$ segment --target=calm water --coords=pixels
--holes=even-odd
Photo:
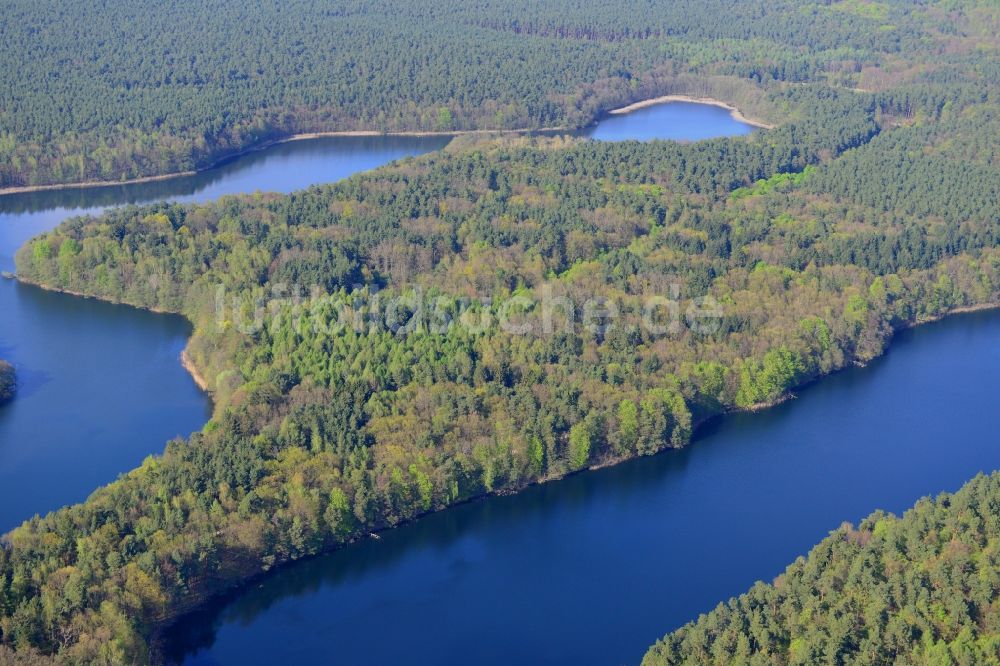
[[[141,462],[150,453],[162,451],[167,439],[199,429],[210,415],[209,402],[177,362],[191,327],[182,319],[50,292],[4,279],[0,283],[0,356],[16,364],[20,392],[15,400],[0,407],[0,531],[5,531],[32,516],[87,497],[90,492]]]
[[[728,416],[702,432],[689,448],[548,484],[512,497],[495,497],[433,515],[368,542],[279,571],[235,598],[187,619],[172,636],[173,658],[192,665],[297,663],[396,664],[413,662],[440,664],[635,664],[652,641],[761,579],[770,579],[844,520],[856,521],[879,507],[900,513],[922,495],[955,489],[978,472],[999,467],[1000,312],[960,316],[900,334],[888,355],[865,369],[851,369],[804,389],[798,399],[761,414]]]
[[[715,106],[684,102],[674,102],[641,108],[626,114],[608,116],[596,125],[583,131],[583,135],[599,140],[607,141],[668,139],[672,140],[693,141],[723,136],[737,136],[755,131],[754,127],[736,120],[728,110]]]
[[[0,533],[33,516],[83,499],[98,486],[137,466],[148,454],[161,452],[167,439],[199,429],[210,415],[210,403],[177,361],[191,331],[184,319],[63,295],[0,279],[0,357],[15,363],[21,387],[17,399],[0,407]],[[288,143],[243,156],[213,171],[160,182],[108,188],[73,189],[0,197],[0,270],[13,271],[13,254],[29,238],[56,225],[71,215],[99,212],[104,206],[160,200],[205,201],[225,194],[263,190],[287,192],[320,182],[334,181],[395,159],[442,148],[448,138],[367,137],[363,138],[332,138]]]
[[[85,499],[89,492],[139,464],[146,455],[162,451],[166,439],[198,429],[210,414],[210,404],[177,361],[190,330],[182,319],[42,291],[7,280],[0,280],[0,357],[15,363],[22,386],[17,400],[0,408],[0,533],[32,515]],[[109,206],[164,200],[199,202],[230,194],[260,190],[288,192],[318,183],[335,181],[396,159],[440,149],[451,140],[446,137],[335,137],[285,143],[243,156],[208,172],[158,182],[99,188],[72,189],[0,196],[0,271],[13,271],[15,251],[27,240],[73,215],[94,214]],[[598,139],[703,137],[741,134],[749,129],[712,106],[673,104],[648,108],[629,116],[615,116],[584,132]]]
[[[648,640],[672,623],[671,607],[685,620],[691,610],[661,598],[655,610],[629,603],[624,585],[636,588],[637,604],[649,588],[646,581],[682,555],[677,542],[664,544],[659,533],[630,524],[621,514],[647,518],[658,493],[697,506],[698,476],[680,475],[690,453],[651,460],[529,491],[521,497],[491,500],[442,513],[373,542],[288,569],[229,605],[217,607],[187,623],[175,645],[180,656],[193,651],[195,663],[267,663],[279,657],[326,662],[335,654],[348,663],[393,661],[418,654],[436,662],[538,660],[556,661],[583,654],[586,661],[637,655]],[[22,387],[17,400],[0,408],[0,532],[33,514],[84,499],[90,491],[162,449],[166,439],[200,428],[210,413],[210,404],[177,362],[190,330],[182,319],[45,291],[0,279],[0,356],[15,363]],[[226,194],[259,190],[286,191],[342,178],[401,157],[441,149],[448,138],[375,137],[323,139],[285,144],[247,155],[207,173],[150,184],[60,191],[0,197],[0,270],[12,270],[14,251],[33,235],[52,228],[68,216],[96,212],[107,206],[158,200],[203,201]],[[673,103],[607,119],[584,133],[597,139],[690,139],[742,134],[751,130],[715,107]],[[691,592],[714,600],[730,587],[692,585]],[[684,512],[695,526],[710,515],[700,509]],[[628,566],[619,566],[623,550],[633,551]],[[775,562],[784,562],[789,550],[776,548]]]

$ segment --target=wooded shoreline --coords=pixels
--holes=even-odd
[[[745,116],[737,107],[715,98],[672,94],[633,102],[623,107],[607,110],[596,115],[588,125],[575,128],[561,126],[536,128],[456,130],[448,131],[417,130],[382,131],[378,130],[340,130],[298,133],[288,136],[271,139],[221,157],[205,167],[197,169],[116,181],[89,181],[74,183],[19,186],[0,188],[0,196],[72,189],[101,188],[142,184],[192,176],[218,168],[235,159],[282,144],[313,139],[343,137],[441,137],[519,135],[533,133],[570,132],[592,127],[605,117],[625,114],[647,107],[674,102],[682,102],[708,105],[726,109],[735,120],[761,129],[773,129],[775,125]]]
[[[346,137],[449,137],[473,135],[523,134],[529,132],[565,131],[565,128],[551,128],[499,130],[416,131],[343,130],[334,131],[298,133],[290,136],[269,140],[219,158],[207,166],[198,169],[117,181],[89,181],[77,183],[53,184],[9,187],[0,189],[0,196],[67,189],[76,189],[99,188],[149,183],[196,175],[218,168],[235,159],[279,145],[291,142],[323,138]]]
[[[206,597],[198,599],[189,599],[177,613],[163,619],[152,631],[150,641],[155,663],[165,663],[164,652],[170,630],[185,617],[201,610],[214,603],[223,603],[233,595],[285,570],[301,563],[329,555],[367,540],[378,539],[380,534],[414,523],[432,514],[485,500],[492,496],[510,495],[519,493],[531,487],[567,479],[574,476],[616,466],[639,457],[634,455],[607,459],[587,467],[541,478],[526,484],[518,490],[478,494],[439,509],[428,511],[404,520],[393,526],[377,529],[366,535],[361,535],[314,554],[298,559],[279,562],[266,571],[259,571],[259,562],[246,562],[248,576],[235,584],[227,586]],[[745,407],[735,407],[716,413],[703,415],[692,423],[692,435],[690,443],[682,447],[666,447],[652,455],[658,456],[696,445],[697,436],[703,427],[718,419],[741,414],[756,414],[779,406],[796,398],[796,392],[833,376],[848,368],[845,367],[809,380],[774,399]],[[911,322],[898,328],[896,332],[934,323],[955,315],[1000,309],[1000,302],[992,302],[954,308],[937,317]],[[182,362],[201,387],[201,376],[184,351]],[[882,354],[874,360],[885,355],[893,344],[891,339]],[[866,368],[869,363],[854,363],[855,367]]]

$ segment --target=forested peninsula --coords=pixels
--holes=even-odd
[[[16,375],[14,367],[7,361],[0,359],[0,404],[12,400],[16,392]]]
[[[1000,473],[977,477],[955,493],[921,500],[901,518],[877,511],[855,527],[845,523],[769,585],[758,582],[749,592],[718,606],[715,610],[657,642],[644,657],[642,666],[665,666],[669,664],[755,664],[768,665],[832,663],[879,664],[963,664],[988,666],[1000,663],[1000,548]]]
[[[668,56],[713,63],[706,85],[728,102],[750,101],[778,126],[743,137],[692,143],[606,143],[564,138],[461,138],[444,150],[288,196],[261,193],[224,198],[205,205],[155,204],[73,219],[28,243],[16,257],[19,276],[44,286],[186,315],[196,326],[187,355],[213,391],[216,411],[207,426],[78,504],[28,521],[0,541],[0,654],[87,664],[156,661],[156,636],[178,615],[246,578],[470,498],[508,492],[580,470],[686,445],[697,422],[716,414],[775,403],[804,382],[881,354],[895,330],[963,309],[1000,303],[998,112],[997,12],[989,2],[905,3],[744,3],[752,19],[698,12],[672,18],[688,28],[670,29],[629,2],[548,13],[558,2],[531,10],[531,20],[467,18],[477,30],[619,56],[641,44],[661,44]],[[585,86],[570,94],[581,110],[596,98]],[[678,32],[693,42],[672,51]],[[714,5],[677,3],[678,11]]]

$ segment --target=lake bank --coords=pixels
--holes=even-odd
[[[558,661],[550,646],[558,644],[562,658],[603,663],[636,663],[647,644],[672,626],[679,626],[761,578],[766,580],[846,519],[860,518],[876,507],[898,512],[923,495],[956,487],[979,471],[996,467],[1000,454],[975,435],[1000,426],[1000,414],[988,413],[985,424],[964,416],[985,410],[1000,362],[991,342],[1000,332],[1000,319],[995,312],[973,312],[899,332],[898,339],[865,368],[851,366],[795,391],[800,399],[762,411],[734,413],[701,424],[691,446],[528,487],[512,497],[489,496],[423,517],[331,553],[285,565],[209,603],[163,635],[171,663],[264,663],[291,649],[296,661],[309,662],[333,648],[345,662],[395,662],[424,634],[439,637],[428,649],[435,663],[510,663],[534,654],[538,661]],[[398,640],[375,641],[382,631],[390,631]],[[949,440],[948,456],[939,456],[943,440]],[[734,566],[732,544],[742,544]],[[489,605],[489,614],[468,611]]]
[[[182,366],[191,376],[197,386],[203,391],[210,392],[209,384],[190,357],[186,347],[181,353],[180,358],[180,362]]]
[[[239,563],[245,580],[229,585],[222,585],[216,592],[203,597],[186,599],[183,605],[184,612],[164,618],[162,623],[154,629],[153,645],[168,652],[172,633],[185,623],[190,615],[197,616],[209,609],[231,602],[246,593],[263,586],[275,577],[286,575],[297,567],[307,566],[312,562],[341,554],[352,549],[371,547],[371,543],[399,530],[420,528],[421,523],[438,515],[506,497],[512,497],[546,486],[556,486],[576,478],[651,458],[676,454],[698,446],[698,442],[708,436],[725,420],[765,417],[766,413],[782,407],[792,409],[787,403],[796,399],[799,392],[818,390],[819,386],[845,373],[869,371],[869,367],[882,361],[890,353],[893,343],[890,339],[881,355],[861,364],[848,358],[843,368],[812,378],[773,400],[739,408],[733,408],[703,416],[694,423],[691,444],[681,447],[665,447],[651,456],[610,457],[585,468],[545,477],[516,488],[494,493],[481,493],[444,507],[424,513],[390,526],[382,525],[367,527],[344,542],[335,543],[315,554],[292,560],[280,560],[266,571],[260,571],[258,562],[248,561]],[[898,329],[895,333],[903,333],[922,325],[937,323],[954,315],[983,313],[1000,307],[999,303],[988,303],[956,308],[936,318],[922,320]]]
[[[943,314],[919,320],[909,324],[904,328],[914,328],[918,326],[939,321],[955,315],[983,312],[1000,309],[1000,302],[989,302],[987,303],[956,307]]]
[[[187,171],[140,177],[116,181],[87,181],[71,183],[63,183],[27,186],[13,186],[0,189],[0,196],[9,195],[63,190],[68,189],[80,189],[110,187],[125,185],[132,185],[164,181],[197,174],[200,170],[189,170]],[[217,163],[202,170],[202,171],[210,169],[217,165]]]
[[[145,176],[122,180],[94,180],[81,182],[5,187],[0,189],[0,196],[96,188],[106,188],[155,183],[204,174],[240,158],[288,143],[327,138],[365,138],[388,137],[411,138],[451,138],[461,136],[521,135],[535,133],[585,133],[599,126],[602,118],[622,115],[653,106],[675,102],[699,104],[726,109],[735,121],[759,128],[773,129],[774,125],[759,120],[746,117],[737,107],[715,98],[680,95],[666,95],[632,103],[626,106],[600,112],[588,125],[575,128],[560,126],[536,128],[450,130],[404,130],[392,131],[370,130],[338,130],[297,133],[264,141],[219,157],[204,167],[165,174]]]
[[[747,117],[736,107],[720,100],[709,97],[695,97],[684,95],[671,94],[639,101],[606,112],[610,115],[621,115],[652,106],[674,102],[682,102],[712,106],[727,110],[736,121],[764,129],[772,129],[776,126],[757,119]]]
[[[552,127],[551,128],[494,130],[489,129],[445,131],[405,131],[349,130],[299,133],[266,141],[226,155],[201,168],[165,174],[139,177],[130,179],[114,181],[89,181],[73,183],[26,186],[16,186],[0,188],[0,197],[8,195],[56,191],[67,189],[103,188],[161,182],[205,173],[242,157],[280,145],[295,142],[326,138],[364,138],[387,137],[414,138],[438,138],[477,135],[514,135],[535,132],[550,132],[571,131],[566,128]]]
[[[269,189],[299,189],[312,183],[334,180],[330,170],[313,168],[312,163],[298,159],[304,154],[313,149],[332,146],[339,142],[318,140],[318,144],[301,140],[302,150],[274,151],[280,157],[288,156],[299,172],[294,179],[280,181],[280,186],[275,188],[275,181],[271,177],[272,173],[283,176],[290,170],[283,159],[277,160],[272,172],[255,173],[252,178],[226,180],[227,173],[223,173],[223,183],[219,184],[216,189],[204,189],[182,199],[189,201],[210,198],[221,190],[230,192],[251,190],[261,182],[267,183]],[[350,150],[345,151],[342,164],[336,166],[344,170],[335,172],[346,175],[382,164],[390,155],[388,151],[372,152],[370,143],[378,144],[384,137],[369,137],[373,141],[350,141]],[[162,399],[158,396],[144,396],[128,381],[127,376],[138,371],[145,372],[150,364],[148,358],[137,362],[133,360],[122,360],[124,355],[99,351],[95,350],[87,351],[88,360],[98,360],[107,366],[107,359],[111,358],[115,359],[113,370],[122,370],[127,378],[121,380],[120,388],[133,394],[135,398],[149,398],[149,406],[155,409],[160,408]],[[44,296],[39,295],[39,290],[15,283],[13,287],[19,288],[26,300],[37,301],[51,300],[55,304],[70,304],[59,309],[71,310],[73,305],[80,309],[101,311],[101,302],[96,302],[92,299],[71,298],[67,295],[54,293]],[[50,343],[50,347],[57,349],[65,348],[67,353],[74,354],[74,345],[86,344],[85,338],[79,335],[78,326],[74,326],[70,316],[70,323],[63,321],[48,324],[43,328],[59,341]],[[75,435],[80,444],[90,446],[97,450],[103,445],[103,435],[99,430],[103,425],[106,409],[90,408],[84,416],[101,416],[92,423],[74,424],[73,431],[84,435]],[[116,396],[110,396],[100,391],[101,387],[87,381],[88,377],[80,377],[75,387],[78,392],[93,393],[87,397],[115,405],[115,411],[124,416],[131,416],[129,407]],[[721,135],[732,126],[726,123],[719,124],[713,114],[706,114],[704,107],[697,109],[680,109],[680,113],[689,115],[691,124],[701,124],[707,126],[708,131]],[[134,345],[150,344],[150,338],[135,330],[126,327],[116,333],[106,334],[105,347],[127,342]],[[408,153],[425,152],[436,148],[427,142],[415,147],[409,144],[405,146],[395,146],[391,152],[391,159]],[[180,348],[172,344],[167,350],[174,370],[181,369],[177,359],[181,357],[191,329],[188,324]],[[170,439],[172,435],[163,438],[157,447],[151,451],[145,448],[145,442],[135,447],[132,453],[143,456],[162,451],[162,442]],[[24,328],[19,332],[23,338],[33,337],[34,330],[28,321],[25,319],[14,322],[15,326]],[[105,473],[109,471],[120,473],[121,468],[117,468],[112,464],[105,467],[95,462],[98,456],[94,455],[93,471]],[[40,229],[51,228],[50,222],[57,223],[56,217],[64,214],[57,210],[51,217],[38,223],[46,225]],[[74,406],[74,398],[69,398],[66,406],[55,400],[50,407],[64,410]],[[233,570],[237,570],[242,577],[247,571],[245,562],[232,562]],[[7,217],[17,225],[21,219],[28,219],[30,215],[15,214]],[[26,437],[9,439],[10,444],[26,443],[33,441]],[[124,315],[130,308],[119,308],[108,305],[114,314]],[[132,313],[145,322],[151,321],[147,314],[136,311]],[[56,364],[49,372],[56,376],[64,370]],[[48,454],[41,460],[42,472],[49,471],[44,466],[52,454]],[[56,444],[67,440],[72,436],[67,432]],[[654,117],[648,120],[655,128],[660,126]],[[105,378],[101,373],[95,371],[91,378]],[[183,375],[186,384],[193,383],[189,375]],[[22,453],[16,446],[10,446],[11,450],[17,453]],[[62,471],[55,470],[55,478],[61,478]],[[45,490],[47,485],[38,483],[39,491]],[[8,491],[17,491],[16,486],[8,486]],[[4,302],[5,293],[0,293],[0,302]],[[29,450],[23,453],[29,456],[35,452]],[[118,336],[126,336],[127,340],[119,340]],[[17,508],[12,506],[12,513],[16,513]],[[198,423],[202,426],[207,417]],[[187,603],[180,606],[187,609]],[[43,506],[37,502],[34,506]],[[177,201],[180,197],[170,199]],[[85,191],[88,196],[93,194]],[[106,378],[110,382],[111,376]],[[168,320],[174,318],[162,318]]]
[[[167,441],[200,429],[211,416],[211,402],[177,361],[192,329],[185,319],[43,289],[23,282],[0,279],[0,354],[17,368],[17,396],[0,410],[0,532],[7,532],[31,517],[86,500],[93,491],[138,465],[150,454],[162,452]]]
[[[81,292],[63,288],[48,285],[15,274],[6,279],[12,279],[22,284],[38,288],[47,291],[72,296],[76,298],[87,299],[118,306],[123,306],[133,308],[154,314],[176,316],[182,316],[181,314],[160,308],[144,306],[125,302],[109,300]]]
[[[179,313],[173,312],[160,308],[143,306],[134,304],[108,300],[80,292],[46,285],[35,281],[12,274],[4,277],[15,280],[24,284],[48,291],[72,296],[76,298],[89,299],[111,304],[129,307],[159,315],[184,316]],[[191,377],[199,389],[204,392],[210,393],[209,384],[190,357],[186,348],[180,353],[179,360],[181,366]]]

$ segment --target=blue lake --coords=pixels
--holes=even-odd
[[[957,488],[976,473],[997,468],[1000,452],[993,448],[1000,417],[994,403],[1000,376],[1000,313],[967,314],[899,334],[889,353],[866,368],[845,371],[802,390],[798,399],[759,414],[727,416],[701,429],[691,447],[533,488],[517,496],[489,498],[436,514],[341,551],[281,569],[183,619],[166,638],[171,660],[188,664],[371,663],[501,664],[518,663],[636,663],[652,641],[761,579],[770,579],[844,520],[856,521],[878,507],[900,512],[921,496]],[[162,448],[167,438],[201,427],[211,406],[177,362],[190,329],[183,319],[52,293],[3,279],[0,283],[0,356],[15,362],[23,385],[18,399],[0,409],[0,530],[36,513],[76,500]],[[230,193],[258,190],[287,191],[348,176],[398,158],[442,148],[448,138],[366,137],[309,140],[284,144],[238,158],[211,172],[156,183],[0,197],[0,269],[10,270],[14,251],[24,240],[73,214],[125,203],[167,199],[198,202]],[[719,107],[669,103],[606,119],[583,134],[601,140],[669,138],[690,140],[751,132]]]
[[[0,357],[11,361],[17,370],[20,388],[16,400],[0,406],[0,533],[25,519],[86,498],[90,492],[140,464],[147,455],[161,452],[168,439],[200,429],[210,415],[211,403],[178,362],[191,328],[183,318],[54,293],[0,278]],[[337,180],[399,158],[439,149],[448,143],[448,137],[337,137],[285,143],[242,156],[218,168],[194,175],[150,183],[109,187],[57,190],[0,197],[0,271],[13,271],[15,251],[32,236],[52,228],[70,216],[96,213],[107,206],[163,200],[202,202],[227,194],[262,190],[288,192],[317,183]]]
[[[653,640],[751,586],[757,579],[769,580],[845,520],[857,521],[878,507],[900,513],[922,496],[956,489],[979,472],[1000,467],[1000,416],[995,397],[1000,386],[1000,312],[965,314],[899,334],[888,354],[868,367],[846,370],[800,391],[799,398],[762,413],[726,416],[701,429],[690,447],[536,487],[512,497],[493,497],[436,514],[333,554],[292,565],[182,621],[170,636],[171,658],[190,665],[301,663],[393,664],[417,661],[436,664],[635,664]]]
[[[627,113],[609,115],[593,126],[582,131],[581,135],[598,140],[607,141],[639,140],[644,141],[656,140],[695,141],[723,136],[740,136],[754,131],[755,127],[737,120],[729,110],[717,106],[687,102],[673,102],[640,108]]]
[[[299,663],[373,664],[419,662],[439,664],[583,663],[606,664],[637,663],[650,642],[761,579],[769,579],[845,520],[857,521],[878,507],[900,513],[921,496],[955,489],[978,472],[997,468],[1000,457],[992,436],[1000,426],[994,395],[1000,382],[1000,313],[976,313],[900,333],[889,353],[866,368],[852,368],[802,390],[798,399],[762,413],[727,416],[702,428],[691,447],[537,487],[513,497],[493,497],[436,514],[342,551],[284,568],[182,620],[167,637],[171,660],[189,665]]]
[[[199,429],[210,413],[211,403],[177,362],[190,331],[183,319],[53,293],[0,278],[0,356],[16,365],[21,389],[16,400],[0,407],[0,533],[34,515],[85,499],[90,491],[138,465],[148,455],[162,451],[166,440]],[[72,216],[97,213],[110,206],[158,201],[201,202],[229,194],[263,191],[289,192],[319,183],[332,182],[401,158],[441,149],[450,142],[450,137],[373,136],[369,137],[329,137],[283,143],[237,157],[209,171],[160,181],[107,187],[73,188],[0,196],[0,271],[13,271],[15,251],[31,238]],[[751,130],[717,107],[693,104],[663,104],[608,118],[579,133],[599,140],[700,138],[739,135]]]

